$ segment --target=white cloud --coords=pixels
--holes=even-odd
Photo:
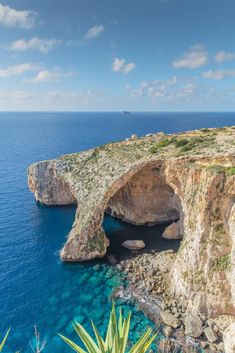
[[[156,80],[144,81],[140,83],[139,87],[135,90],[131,90],[131,95],[134,97],[148,97],[152,99],[154,99],[165,98],[168,94],[169,92],[172,88],[174,86],[178,83],[176,76],[173,76],[173,77],[167,80]]]
[[[94,26],[89,29],[88,30],[84,38],[87,39],[92,39],[98,37],[105,29],[103,25],[98,25]]]
[[[126,74],[130,72],[136,68],[136,64],[132,62],[128,63],[127,64],[125,59],[120,59],[116,57],[117,58],[114,58],[112,66],[112,71],[115,72],[119,72],[124,73]]]
[[[24,52],[28,50],[34,50],[47,54],[49,50],[50,50],[54,47],[59,45],[63,42],[61,40],[53,39],[55,38],[47,39],[42,39],[35,37],[29,40],[22,39],[15,41],[10,45],[9,49],[15,51],[19,51]]]
[[[136,90],[129,86],[127,87],[130,97],[135,104],[142,102],[143,105],[149,107],[147,108],[153,107],[153,109],[174,110],[194,110],[196,111],[216,109],[221,110],[230,107],[234,107],[235,97],[235,89],[230,89],[226,90],[217,88],[211,85],[200,84],[200,81],[196,78],[179,78],[173,77],[167,80],[159,80],[145,81],[140,83]]]
[[[0,68],[0,78],[5,78],[13,76],[18,76],[23,74],[24,73],[36,70],[37,70],[41,67],[37,64],[31,63],[24,63],[22,64],[10,66],[4,69]]]
[[[178,59],[174,60],[172,64],[174,68],[184,68],[193,69],[198,68],[204,65],[208,62],[208,54],[205,50],[204,46],[199,44],[197,44],[192,47],[184,54]]]
[[[131,96],[131,87],[128,87],[129,95],[125,93],[117,96],[110,94],[112,92],[103,91],[99,89],[78,91],[58,90],[14,90],[0,90],[0,110],[23,111],[56,111],[111,111],[115,110],[119,111],[124,110],[164,110],[181,111],[186,110],[205,111],[214,109],[222,111],[230,110],[234,111],[235,103],[235,89],[220,89],[210,86],[200,85],[196,82],[183,79],[177,79],[176,85],[169,85],[165,93],[162,97],[143,96]],[[171,79],[160,82],[172,82],[176,79]]]
[[[40,70],[35,77],[32,78],[28,80],[28,82],[36,84],[38,83],[51,82],[59,82],[61,79],[70,77],[74,74],[72,71],[64,72],[58,68],[54,68],[53,70]]]
[[[110,111],[111,107],[112,99],[101,91],[99,90],[88,90],[81,91],[49,90],[35,90],[31,91],[21,90],[0,90],[0,110],[13,110],[17,111],[21,110],[28,111],[36,111],[41,110],[52,111],[59,110],[64,111],[85,110],[90,111],[91,107],[95,110],[103,110],[105,109]]]
[[[216,53],[215,58],[216,63],[221,63],[225,61],[228,61],[235,60],[235,54],[234,52],[230,52],[220,51]]]
[[[206,72],[203,73],[203,77],[208,79],[221,80],[225,78],[228,78],[235,77],[235,70],[226,70],[221,69],[217,70],[210,70]]]
[[[34,27],[37,13],[33,11],[19,10],[17,10],[8,6],[5,6],[0,3],[0,24],[10,27],[17,27],[21,28],[30,29]]]

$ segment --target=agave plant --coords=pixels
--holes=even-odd
[[[0,351],[1,353],[3,349],[5,344],[10,331],[10,329],[9,329],[6,334],[3,340],[0,345]]]
[[[75,321],[73,324],[73,326],[77,334],[80,338],[87,350],[86,351],[75,343],[69,339],[64,336],[59,334],[59,335],[75,352],[80,353],[125,353],[127,349],[127,345],[130,327],[131,313],[129,313],[127,318],[123,318],[122,309],[120,309],[119,318],[117,319],[114,304],[113,306],[110,315],[106,336],[104,341],[92,320],[91,322],[96,339],[96,343],[93,339],[83,327],[82,325]],[[157,335],[157,334],[152,335],[152,329],[149,328],[130,349],[128,353],[145,353],[153,342]]]

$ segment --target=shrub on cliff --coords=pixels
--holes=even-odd
[[[227,167],[222,165],[216,164],[212,165],[211,165],[207,167],[207,169],[215,173],[224,173],[228,176],[232,176],[235,175],[235,167]]]
[[[150,153],[154,154],[155,153],[160,149],[170,145],[173,141],[174,143],[174,139],[164,138],[162,139],[153,146],[150,149]]]
[[[73,325],[76,332],[80,338],[86,348],[88,353],[125,353],[126,351],[129,333],[130,326],[131,314],[129,313],[128,317],[123,319],[122,312],[121,308],[120,311],[119,317],[117,320],[114,304],[110,314],[106,337],[104,341],[102,337],[101,337],[96,327],[92,321],[91,321],[93,329],[96,338],[95,342],[92,337],[91,337],[83,327],[83,326],[76,322]],[[156,337],[156,334],[152,335],[152,330],[148,329],[144,335],[131,347],[129,353],[145,353],[151,345]],[[62,335],[58,335],[76,352],[81,353],[86,353],[83,349],[75,343]]]
[[[185,138],[177,140],[176,139],[175,144],[176,147],[181,147],[189,143],[189,140]]]

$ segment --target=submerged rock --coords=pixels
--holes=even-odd
[[[122,243],[122,245],[123,247],[128,249],[131,250],[140,250],[144,248],[145,248],[145,245],[144,241],[140,240],[128,240]]]
[[[107,259],[110,264],[114,266],[116,265],[118,261],[117,260],[115,256],[111,254],[109,255],[107,255]]]

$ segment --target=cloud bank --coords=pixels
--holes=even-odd
[[[235,54],[234,52],[230,52],[220,51],[215,55],[215,59],[216,63],[220,63],[219,64],[225,61],[228,61],[235,60]]]
[[[199,44],[197,44],[192,47],[178,59],[174,60],[172,64],[174,68],[179,69],[181,68],[194,69],[198,68],[204,65],[208,62],[208,54],[205,50],[204,46]]]
[[[0,68],[0,78],[6,78],[14,76],[18,76],[31,71],[38,70],[40,67],[40,65],[32,63],[24,63],[17,65],[9,66],[6,68]]]
[[[37,13],[35,11],[23,10],[17,10],[8,6],[5,6],[0,3],[0,25],[3,25],[9,27],[17,27],[26,29],[30,29],[34,27],[36,22],[36,17]]]
[[[15,41],[10,45],[9,50],[16,51],[24,52],[30,50],[35,50],[40,52],[44,54],[46,54],[53,48],[60,45],[63,41],[55,39],[54,38],[48,39],[41,39],[37,37],[35,37],[29,40],[22,39]]]

